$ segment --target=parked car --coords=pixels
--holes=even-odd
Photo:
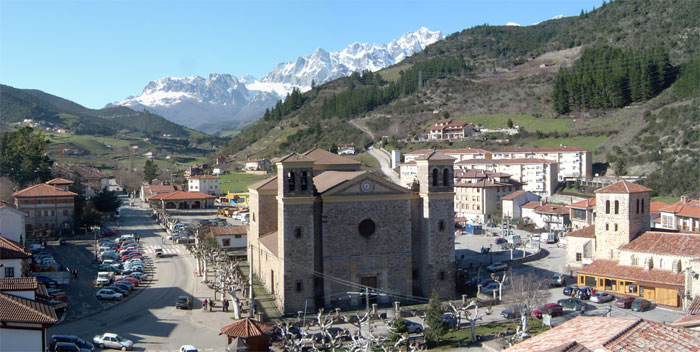
[[[566,299],[561,299],[557,301],[558,304],[564,307],[573,309],[576,311],[585,311],[586,307],[586,303],[576,298],[564,298]]]
[[[191,345],[184,345],[180,347],[179,352],[198,352],[197,348],[195,346]]]
[[[75,344],[74,343],[66,342],[56,342],[53,347],[50,351],[55,352],[77,352],[90,351],[86,349],[82,349]]]
[[[554,287],[558,287],[565,286],[566,284],[566,280],[565,275],[559,274],[554,274],[552,277],[552,281],[550,285]]]
[[[134,288],[133,287],[125,283],[114,283],[114,284],[110,286],[116,286],[123,289],[123,290],[130,291]]]
[[[98,267],[98,271],[105,272],[110,272],[119,273],[121,270],[117,267],[113,265],[106,264],[102,264]]]
[[[631,305],[631,310],[637,312],[642,312],[648,310],[652,308],[652,303],[649,301],[645,299],[640,298],[636,298]]]
[[[104,288],[109,289],[110,289],[114,291],[123,295],[123,296],[127,296],[129,294],[129,290],[120,285],[116,284],[111,285]]]
[[[136,286],[137,286],[141,283],[140,282],[138,279],[131,277],[126,276],[124,277],[123,277],[118,280],[119,282],[124,281],[130,281]]]
[[[500,262],[496,262],[492,264],[486,267],[486,268],[489,272],[493,272],[504,271],[508,270],[508,265],[504,263]]]
[[[57,281],[46,276],[40,276],[42,275],[36,276],[36,278],[38,283],[42,283],[47,287],[54,288],[58,286],[58,282]]]
[[[65,239],[61,238],[60,238],[58,242],[60,246],[61,245],[66,245],[67,243],[67,241]]]
[[[506,239],[502,237],[497,237],[499,238],[496,238],[495,242],[496,244],[507,243],[507,240]]]
[[[407,332],[410,333],[421,333],[423,330],[423,326],[419,323],[405,319],[403,320],[405,323],[407,328]],[[393,332],[394,328],[393,327],[393,321],[391,321],[387,323],[387,330],[389,333]]]
[[[626,309],[630,308],[635,299],[635,297],[617,297],[615,301],[615,306]]]
[[[116,236],[117,233],[114,231],[110,229],[106,228],[101,231],[101,236],[104,237]]]
[[[107,285],[111,283],[113,281],[114,277],[114,273],[112,272],[98,272],[97,278],[96,281],[96,285],[100,286],[101,285]]]
[[[147,279],[148,275],[143,273],[144,272],[135,271],[125,276],[129,277],[133,277],[139,280],[139,281],[143,281]]]
[[[519,318],[521,315],[521,310],[519,306],[517,305],[511,305],[505,309],[501,312],[501,316],[502,316],[507,319],[512,319]]]
[[[133,342],[118,335],[113,333],[105,333],[102,335],[98,335],[93,338],[93,343],[97,345],[102,349],[107,348],[119,349],[124,350],[131,350],[133,346]]]
[[[67,310],[68,306],[67,302],[62,301],[58,300],[52,300],[51,299],[50,304],[54,309],[57,312],[64,312]]]
[[[55,300],[65,302],[67,302],[67,297],[65,291],[58,289],[48,289],[48,293],[51,300]]]
[[[176,305],[176,309],[192,309],[193,304],[191,298],[188,296],[180,296],[177,298]]]
[[[143,269],[142,267],[134,266],[133,267],[129,267],[121,271],[121,275],[129,276],[134,275],[146,275],[144,274],[143,273]]]
[[[531,313],[534,318],[541,319],[543,314],[548,314],[552,316],[556,316],[564,314],[563,313],[563,307],[560,305],[556,303],[548,303],[541,307],[536,309]]]
[[[73,335],[52,335],[49,344],[49,350],[53,351],[55,344],[61,342],[68,343],[72,343],[78,346],[79,348],[89,350],[91,351],[95,349],[93,344]]]
[[[570,285],[565,287],[564,288],[562,292],[562,293],[567,296],[572,296],[577,288],[579,287],[575,285]]]
[[[483,293],[489,295],[493,294],[493,292],[498,292],[499,288],[500,285],[498,283],[494,282],[490,283],[481,289],[481,293]]]
[[[615,299],[615,296],[611,294],[604,292],[596,292],[590,297],[590,301],[596,303],[604,303],[612,301]]]
[[[120,300],[124,297],[123,296],[122,294],[110,289],[104,288],[99,290],[96,293],[96,297],[99,299],[103,299]]]
[[[111,259],[116,260],[120,259],[120,255],[113,251],[106,251],[98,255],[100,260]]]

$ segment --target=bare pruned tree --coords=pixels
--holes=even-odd
[[[4,176],[0,176],[0,201],[4,201],[10,203],[14,203],[14,199],[13,194],[20,189],[18,189],[18,185],[13,182],[11,178]]]
[[[527,332],[528,326],[528,320],[532,311],[538,306],[544,303],[550,294],[547,288],[548,281],[545,280],[531,272],[523,274],[510,275],[511,287],[506,296],[504,301],[512,304],[514,308],[519,309],[521,316],[521,321],[520,332],[523,333]]]

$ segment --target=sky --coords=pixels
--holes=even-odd
[[[163,0],[108,0],[70,1],[0,0],[0,83],[22,89],[38,89],[73,101],[90,108],[101,108],[105,105],[140,93],[148,82],[167,76],[180,77],[195,75],[206,77],[211,73],[228,73],[239,77],[248,74],[262,78],[281,62],[295,61],[297,57],[310,54],[319,47],[329,51],[340,50],[355,42],[381,44],[397,39],[403,34],[424,27],[446,35],[481,24],[502,25],[509,23],[528,25],[553,18],[558,15],[573,16],[600,6],[603,0],[403,0],[324,0],[193,1]]]

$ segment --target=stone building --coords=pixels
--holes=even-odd
[[[455,289],[453,159],[433,151],[417,160],[419,185],[413,190],[402,187],[366,171],[348,170],[352,160],[318,149],[303,154],[293,153],[276,161],[277,175],[250,186],[250,221],[248,235],[248,257],[251,261],[254,274],[272,295],[278,308],[287,315],[302,310],[312,311],[322,307],[348,307],[366,304],[364,296],[346,293],[370,290],[370,302],[388,303],[392,301],[423,301],[434,289],[442,299],[453,298]]]
[[[578,284],[591,286],[599,290],[620,294],[642,297],[658,304],[677,307],[687,305],[689,299],[700,293],[692,290],[695,284],[692,266],[700,257],[700,233],[668,230],[650,231],[650,189],[627,181],[622,181],[596,190],[594,224],[567,234],[567,265],[573,268],[582,267],[578,272]]]

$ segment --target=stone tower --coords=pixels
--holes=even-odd
[[[308,308],[314,308],[314,279],[313,270],[315,270],[315,233],[313,168],[314,160],[301,154],[293,153],[277,161],[277,178],[278,182],[277,209],[278,248],[283,250],[278,254],[281,261],[282,273],[266,273],[274,283],[275,290],[279,289],[284,291],[282,306],[285,312],[293,312],[304,309],[306,302]]]
[[[417,178],[419,185],[417,204],[414,208],[419,223],[414,228],[412,239],[413,249],[413,260],[414,294],[429,297],[433,290],[437,291],[440,299],[453,299],[455,294],[455,263],[454,228],[454,158],[434,151],[416,159],[417,167]]]
[[[649,207],[651,190],[638,184],[626,181],[621,181],[596,190],[596,217],[595,222],[596,248],[595,259],[618,259],[617,249],[621,246],[628,243],[650,228],[650,222]]]

